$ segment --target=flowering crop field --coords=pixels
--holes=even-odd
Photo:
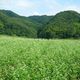
[[[56,39],[54,40],[34,39],[20,38],[16,37],[0,36],[0,80],[80,80],[80,40],[76,40],[70,39],[72,40]]]

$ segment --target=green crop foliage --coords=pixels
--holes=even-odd
[[[80,80],[80,40],[67,40],[62,39],[58,40],[59,39],[51,40],[34,39],[20,38],[16,37],[0,36],[0,80]]]

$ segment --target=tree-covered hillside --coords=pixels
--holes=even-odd
[[[57,14],[54,16],[45,16],[47,15],[39,16],[28,16],[30,17],[21,16],[11,11],[7,10],[0,10],[0,34],[15,36],[19,36],[33,38],[49,38],[47,39],[52,38],[80,38],[80,14],[74,11],[67,11],[61,12]]]
[[[38,27],[37,32],[37,37],[40,38],[39,33],[40,35],[41,30],[42,31],[46,24],[47,23],[54,17],[52,16],[42,15],[44,16],[29,16],[28,18],[32,20],[37,22],[37,24],[38,22],[40,26]]]
[[[44,38],[80,38],[80,14],[74,11],[63,11],[65,12],[61,12],[55,15],[46,25],[41,31],[39,34],[39,37]]]
[[[50,19],[54,17],[52,16],[42,15],[44,16],[30,16],[29,18],[37,22],[45,25],[49,20],[52,20]]]
[[[39,23],[33,21],[26,17],[24,17],[20,16],[15,13],[11,11],[5,10],[0,10],[0,34],[4,34],[14,36],[12,35],[16,36],[20,36],[33,37],[33,38],[37,37],[37,27],[39,27]]]

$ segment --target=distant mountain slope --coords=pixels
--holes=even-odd
[[[39,39],[40,36],[39,35],[40,33],[48,22],[54,17],[52,16],[43,15],[41,16],[29,16],[28,18],[38,23],[39,23],[40,26],[37,31],[37,36]]]
[[[12,35],[19,36],[33,37],[35,37],[33,38],[37,37],[37,30],[36,30],[39,25],[37,22],[34,22],[31,20],[29,18],[20,16],[15,13],[11,11],[5,10],[0,10],[0,34]]]
[[[61,12],[55,15],[46,25],[41,31],[39,34],[39,37],[44,38],[80,38],[80,14],[74,11],[63,11],[65,12]]]
[[[29,17],[21,16],[11,11],[7,10],[0,10],[0,34],[15,36],[19,36],[33,38],[80,38],[80,14],[74,11],[67,11],[61,12],[57,14],[54,16],[45,16],[47,15],[41,16],[31,16]]]
[[[19,15],[9,10],[0,10],[0,13],[2,13],[10,17],[21,17]]]
[[[42,24],[46,24],[53,16],[50,16],[45,15],[41,16],[30,16],[29,18],[37,22]]]

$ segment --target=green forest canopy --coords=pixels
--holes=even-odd
[[[0,10],[0,34],[8,35],[13,36],[19,36],[31,38],[49,38],[47,39],[54,38],[80,38],[80,14],[74,11],[64,11],[59,13],[54,16],[45,16],[47,15],[39,16],[31,16],[27,17],[21,16],[11,11],[7,10]]]

